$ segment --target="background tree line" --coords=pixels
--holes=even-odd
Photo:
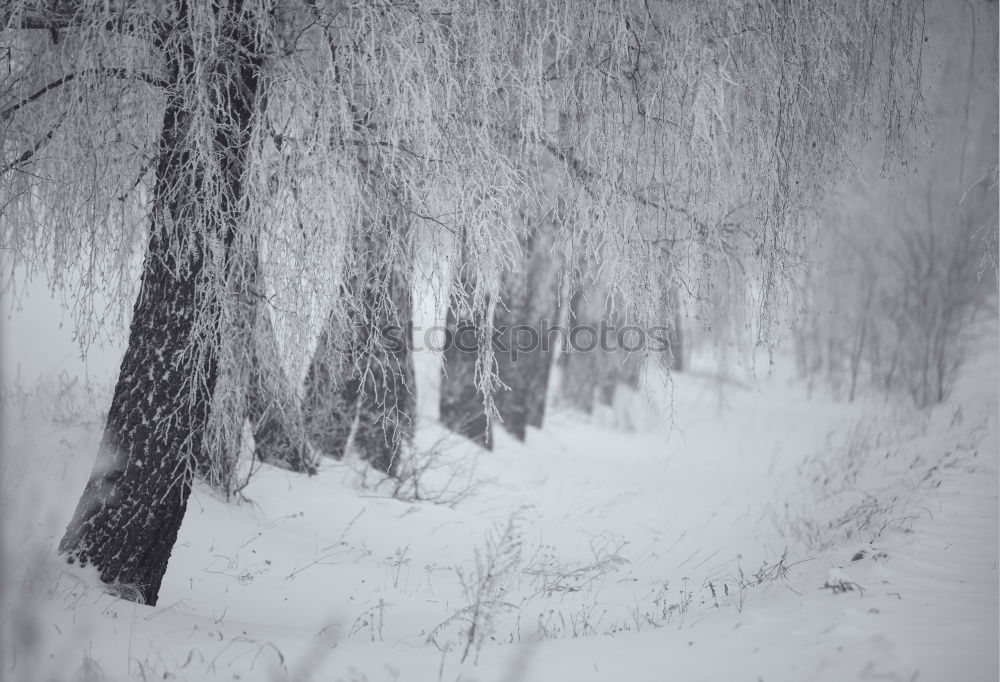
[[[923,409],[947,398],[982,318],[997,316],[997,44],[995,7],[986,3],[969,3],[953,14],[940,7],[929,7],[930,20],[936,27],[930,60],[924,76],[930,96],[927,109],[928,148],[909,165],[898,169],[891,177],[871,177],[879,162],[876,151],[867,154],[868,181],[855,180],[842,186],[836,207],[828,208],[817,222],[820,238],[809,251],[810,267],[804,274],[798,300],[804,312],[792,327],[799,373],[811,383],[822,382],[848,401],[866,393],[902,398]]]

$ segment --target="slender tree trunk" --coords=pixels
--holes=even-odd
[[[528,426],[541,428],[544,422],[547,394],[555,350],[547,342],[558,340],[546,338],[549,326],[556,325],[559,317],[559,300],[562,283],[561,269],[552,254],[552,243],[556,230],[561,226],[562,212],[555,212],[555,218],[546,216],[530,234],[526,246],[526,286],[523,324],[534,330],[527,340],[535,344],[531,350],[521,352],[519,359],[523,367],[523,402],[525,406],[525,421]]]
[[[622,352],[619,357],[619,381],[628,388],[634,390],[638,390],[640,386],[643,363],[643,356],[640,352],[626,353]]]
[[[494,348],[498,377],[501,383],[494,396],[494,402],[502,427],[518,440],[525,441],[527,420],[527,367],[530,351],[520,352],[517,348],[519,332],[517,327],[528,322],[526,311],[529,302],[526,290],[526,273],[521,270],[506,275],[504,283],[505,294],[497,304],[494,315],[494,329],[503,330],[500,340],[504,348]]]
[[[243,290],[246,280],[247,264],[243,262],[244,252],[238,241],[231,250],[231,271],[227,279],[227,296],[232,305],[222,306],[219,324],[221,331],[216,357],[217,377],[211,396],[211,404],[201,447],[193,453],[192,462],[195,475],[228,498],[238,489],[237,472],[238,459],[242,448],[244,419],[251,362],[249,356],[253,330],[253,305],[247,292]]]
[[[671,332],[671,338],[672,370],[678,372],[683,372],[687,369],[685,338],[682,320],[682,316],[680,312],[676,312],[674,316],[674,323]]]
[[[244,423],[248,419],[253,434],[255,455],[259,460],[294,472],[315,474],[316,466],[308,447],[300,405],[282,363],[275,331],[261,291],[259,258],[256,240],[239,240],[231,247],[230,272],[228,287],[231,304],[222,309],[221,327],[223,331],[218,358],[218,376],[213,397],[211,415],[202,447],[195,460],[195,474],[228,496],[239,488],[236,471],[243,442]]]
[[[537,428],[542,428],[546,414],[548,388],[553,364],[553,355],[552,348],[531,352],[524,358],[525,368],[524,374],[525,388],[525,424]]]
[[[637,367],[638,357],[634,359],[627,354],[613,350],[611,351],[598,351],[599,355],[598,359],[599,375],[597,397],[600,403],[611,407],[614,403],[614,398],[620,384],[625,384],[633,388],[637,383]]]
[[[412,443],[416,416],[416,386],[412,355],[412,296],[408,278],[394,268],[391,281],[394,314],[381,307],[375,321],[374,330],[382,335],[382,342],[373,345],[369,355],[359,398],[357,430],[355,434],[355,444],[362,458],[387,475],[395,476],[403,450]]]
[[[255,444],[255,456],[261,461],[299,473],[315,474],[317,470],[315,459],[309,450],[301,406],[282,361],[272,320],[259,299],[255,304],[256,310],[249,382],[246,405],[246,415],[250,422]]]
[[[570,301],[570,333],[571,349],[564,356],[562,392],[563,400],[590,415],[596,403],[612,405],[617,384],[622,378],[626,355],[617,351],[616,329],[617,319],[610,308],[606,299],[605,290],[601,283],[591,277],[587,277],[587,281],[580,283]]]
[[[597,388],[597,398],[599,403],[606,406],[613,406],[615,392],[617,387],[617,378],[614,366],[610,363],[608,358],[602,358],[601,369],[599,375],[599,382]]]
[[[492,425],[486,413],[480,391],[476,386],[476,368],[480,358],[479,341],[481,329],[472,311],[466,310],[466,295],[470,289],[464,275],[459,277],[458,284],[465,292],[455,292],[451,297],[446,317],[447,334],[443,356],[439,408],[439,419],[444,426],[488,449],[493,448]]]
[[[314,447],[324,456],[340,460],[345,453],[356,416],[357,401],[360,395],[360,381],[355,372],[357,349],[349,330],[352,322],[333,311],[328,317],[310,364],[305,382],[303,409],[307,434]],[[342,291],[344,297],[351,296],[347,288]]]
[[[670,307],[673,313],[668,337],[670,346],[671,362],[670,370],[682,373],[686,368],[686,350],[684,341],[683,320],[680,303],[680,296],[677,288],[673,287],[669,293]]]
[[[59,548],[69,561],[95,565],[103,582],[117,586],[122,597],[154,605],[185,510],[191,484],[193,455],[200,449],[217,374],[219,302],[205,267],[215,248],[195,226],[200,219],[226,249],[232,242],[242,213],[243,181],[261,64],[260,30],[243,12],[242,1],[233,0],[225,10],[230,44],[219,47],[230,51],[216,56],[229,62],[230,70],[216,73],[226,111],[216,103],[215,136],[218,175],[209,186],[191,131],[195,109],[185,82],[198,69],[186,26],[174,27],[179,38],[166,56],[171,88],[164,116],[157,163],[150,239],[126,350],[95,466]],[[177,23],[186,23],[187,7],[179,2]]]
[[[529,271],[528,291],[536,293],[530,297],[534,305],[534,318],[539,334],[539,347],[525,357],[526,424],[541,429],[545,418],[548,392],[556,345],[561,341],[556,337],[546,338],[549,328],[558,324],[560,313],[559,305],[562,281],[561,271],[554,268],[543,272]],[[547,264],[551,265],[551,258],[547,258]]]
[[[525,441],[527,426],[542,427],[553,353],[543,337],[546,327],[558,317],[559,278],[550,251],[555,225],[549,218],[529,226],[521,245],[524,258],[520,268],[503,276],[501,300],[496,303],[493,319],[494,329],[500,333],[493,353],[500,385],[493,398],[501,426],[518,440]],[[442,421],[454,419],[454,427],[448,422],[449,427],[485,445],[490,440],[485,415],[481,418],[469,407],[481,405],[474,382],[478,351],[468,352],[452,347],[445,351],[446,364],[442,380]],[[453,337],[460,332],[470,339],[478,338],[478,329],[467,320],[458,321],[453,312],[462,302],[453,296],[448,319],[448,328]],[[472,431],[464,430],[460,423],[468,423]],[[478,437],[479,428],[488,435],[482,438]]]
[[[571,331],[569,341],[577,343],[584,348],[571,347],[561,356],[562,368],[562,383],[560,389],[562,399],[570,405],[589,414],[593,412],[595,400],[595,388],[601,374],[597,357],[598,347],[588,350],[584,349],[591,344],[590,332],[578,333]],[[568,323],[571,330],[577,327],[592,326],[585,309],[587,303],[582,287],[576,290],[571,297]],[[599,333],[595,326],[593,333]]]
[[[546,326],[557,318],[558,291],[559,279],[548,249],[551,226],[546,223],[531,230],[522,245],[524,259],[521,269],[506,276],[504,283],[503,305],[498,304],[494,317],[495,328],[511,330],[500,337],[508,350],[495,350],[499,378],[506,388],[500,388],[494,399],[504,428],[522,442],[525,438],[527,426],[541,427],[544,421],[545,403],[553,355],[542,336]]]
[[[600,352],[599,360],[602,378],[600,382],[598,396],[601,402],[607,405],[613,405],[614,397],[619,385],[623,385],[630,389],[635,390],[639,388],[642,365],[641,347],[630,353],[626,348],[630,348],[629,344],[635,342],[628,332],[622,334],[626,318],[620,312],[609,306],[604,315],[609,324],[609,332]],[[619,338],[624,348],[618,347]],[[612,335],[611,329],[615,330]]]
[[[580,286],[570,300],[570,338],[573,346],[563,356],[563,382],[561,388],[562,398],[569,404],[589,414],[593,412],[595,403],[612,406],[619,383],[634,389],[639,387],[642,364],[642,356],[638,347],[633,353],[626,350],[635,340],[628,332],[622,334],[622,316],[607,298],[600,282],[590,281],[588,286]],[[622,340],[623,348],[618,347],[618,341]]]
[[[867,293],[858,335],[855,346],[850,359],[850,381],[848,395],[848,402],[853,402],[856,396],[859,372],[865,347],[868,328],[871,304],[874,294],[874,283],[868,282]]]
[[[358,257],[367,258],[366,277],[357,279],[343,289],[344,306],[330,313],[310,365],[305,384],[304,414],[307,433],[314,446],[326,456],[341,459],[345,453],[353,430],[354,444],[362,458],[387,475],[395,475],[403,449],[412,442],[415,420],[416,390],[412,357],[412,298],[409,275],[399,270],[404,265],[387,261],[385,239],[377,236],[365,236],[358,248]],[[383,292],[383,283],[390,282],[387,292]]]

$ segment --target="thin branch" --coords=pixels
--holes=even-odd
[[[51,139],[56,131],[65,119],[67,115],[64,113],[48,132],[36,141],[32,148],[26,150],[8,165],[0,169],[0,176],[12,170],[25,163],[40,150],[45,143]]]
[[[126,69],[120,68],[91,69],[83,72],[72,72],[52,81],[22,100],[0,111],[0,121],[6,121],[17,111],[40,98],[50,91],[58,88],[81,76],[100,74],[123,79],[134,77],[143,82],[161,88],[167,88],[167,83],[162,80],[141,72],[130,72]]]
[[[142,38],[149,38],[158,46],[171,31],[171,25],[161,20],[151,20],[145,26],[139,23],[140,17],[123,13],[108,19],[102,23],[86,13],[81,12],[81,6],[71,6],[63,9],[50,8],[46,9],[23,9],[16,12],[9,8],[0,10],[0,26],[17,29],[56,31],[93,24],[101,26],[106,30]],[[152,29],[152,35],[145,29]]]
[[[648,198],[638,190],[630,190],[608,180],[596,172],[589,169],[573,155],[567,152],[552,141],[536,137],[531,140],[540,145],[554,156],[575,175],[586,183],[591,183],[602,180],[609,182],[618,192],[627,196],[644,206],[657,210],[678,213],[698,222],[687,209],[668,203],[661,203]],[[593,196],[591,188],[585,183],[584,189]]]

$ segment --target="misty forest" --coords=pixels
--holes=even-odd
[[[998,669],[998,348],[998,6],[993,0],[2,0],[0,17],[0,679],[33,681],[192,680],[328,681],[997,680]]]

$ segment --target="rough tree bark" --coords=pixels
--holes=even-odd
[[[197,70],[196,59],[186,25],[187,8],[182,1],[177,8],[176,40],[169,42],[166,57],[170,83],[156,163],[154,199],[149,242],[126,350],[94,469],[58,549],[72,562],[95,565],[103,582],[117,586],[125,598],[154,605],[186,507],[192,478],[191,458],[200,448],[217,373],[216,349],[220,303],[206,283],[205,264],[213,247],[202,232],[192,229],[198,219],[209,221],[209,233],[227,248],[231,243],[242,211],[243,179],[262,58],[258,30],[244,14],[242,0],[231,0],[225,8],[227,41],[219,44],[219,89],[214,124],[216,164],[221,173],[209,187],[192,131],[195,107],[183,82]]]

